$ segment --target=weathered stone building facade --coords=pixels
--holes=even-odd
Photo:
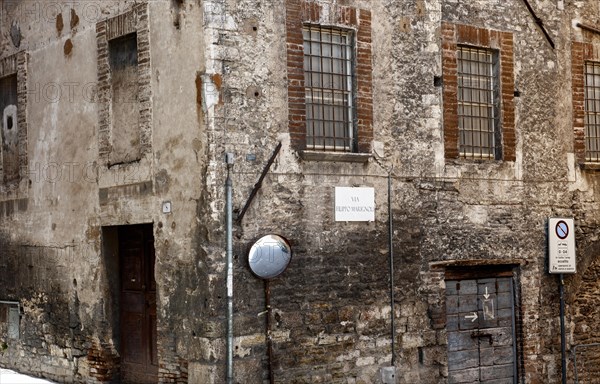
[[[559,383],[561,378],[561,348],[557,276],[547,274],[547,222],[549,217],[574,217],[578,273],[566,276],[568,377],[574,380],[574,347],[600,341],[597,300],[600,243],[600,4],[595,0],[148,0],[0,0],[0,107],[3,115],[0,178],[0,365],[63,382],[225,383],[226,287],[225,153],[233,153],[234,210],[240,213],[279,142],[283,144],[244,216],[234,224],[234,374],[237,383],[290,383],[382,383],[381,369],[396,362],[396,383]],[[267,348],[264,283],[248,269],[247,251],[254,241],[269,232],[288,238],[294,253],[287,271],[270,282],[272,354]],[[336,187],[365,187],[375,189],[375,220],[363,222],[335,221]],[[393,219],[394,308],[390,305],[389,210]],[[594,358],[594,352],[580,355],[579,376],[586,359]]]

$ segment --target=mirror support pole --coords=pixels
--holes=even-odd
[[[388,216],[389,226],[389,265],[390,293],[391,321],[391,365],[396,366],[395,341],[395,302],[394,291],[395,287],[394,276],[394,264],[393,241],[393,220],[392,197],[392,184],[391,171],[388,175]]]
[[[268,279],[264,279],[265,298],[266,310],[266,334],[268,354],[269,383],[274,384],[274,375],[272,363],[273,363],[273,347],[271,326],[272,318],[271,295],[270,288],[270,284]]]
[[[567,370],[566,347],[565,319],[565,311],[564,288],[564,280],[562,272],[559,276],[559,284],[560,306],[560,319],[561,341],[561,350],[562,376],[562,384],[567,384]]]
[[[227,172],[226,187],[226,234],[227,278],[227,360],[226,364],[227,378],[227,384],[233,384],[234,380],[233,373],[233,246],[232,242],[233,220],[233,210],[232,208],[233,204],[232,199],[233,189],[231,177],[231,171],[233,167],[233,153],[226,153]]]

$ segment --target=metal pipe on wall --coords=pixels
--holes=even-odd
[[[395,341],[395,307],[394,282],[393,237],[393,221],[392,198],[392,183],[391,172],[388,176],[388,197],[389,243],[389,262],[390,284],[390,295],[391,317],[391,340],[392,358],[391,365],[396,366]]]
[[[226,245],[227,267],[227,364],[227,384],[233,384],[233,297],[233,214],[233,204],[232,200],[233,188],[231,177],[231,171],[233,167],[233,153],[226,153],[227,176],[226,183]]]
[[[264,283],[265,294],[266,312],[266,330],[267,346],[268,358],[269,380],[269,384],[274,384],[273,359],[273,346],[271,324],[272,322],[271,317],[272,315],[270,287],[269,280],[265,278]]]
[[[598,28],[588,25],[580,23],[577,23],[576,26],[582,29],[592,32],[600,34],[600,28]]]
[[[18,301],[12,301],[0,300],[0,304],[13,305],[20,306],[20,302]]]

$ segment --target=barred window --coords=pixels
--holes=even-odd
[[[459,145],[460,155],[467,158],[494,159],[501,159],[499,128],[499,108],[497,54],[492,50],[458,46],[458,68],[458,93],[457,97],[458,105]]]
[[[586,161],[596,162],[600,162],[600,63],[596,62],[587,62],[585,66],[585,153]]]
[[[304,50],[304,68],[307,130],[306,143],[306,148],[333,151],[355,151],[354,136],[354,96],[352,71],[353,61],[352,31],[335,28],[318,26],[305,26],[303,30]]]

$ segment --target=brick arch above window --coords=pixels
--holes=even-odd
[[[515,149],[516,144],[515,127],[514,94],[514,68],[513,33],[444,22],[442,28],[443,104],[445,157],[449,159],[464,158],[480,159],[485,158],[508,161],[515,161],[516,154]],[[490,67],[496,65],[495,73],[490,74],[496,84],[490,87],[490,92],[497,92],[495,104],[488,107],[497,110],[493,117],[493,126],[488,133],[494,135],[493,142],[490,146],[491,154],[481,150],[478,154],[465,150],[477,140],[471,137],[471,144],[464,145],[465,139],[461,140],[461,135],[474,132],[463,125],[466,114],[468,118],[475,119],[481,117],[470,115],[463,111],[459,114],[459,106],[464,84],[459,84],[459,77],[461,71],[459,67],[459,53],[462,47],[474,51],[475,53],[487,51],[497,58],[491,59]],[[466,98],[465,104],[472,101]],[[477,109],[481,107],[478,102]],[[479,136],[482,141],[484,136]]]
[[[304,0],[286,0],[286,23],[289,130],[292,148],[297,150],[312,149],[331,150],[325,143],[320,149],[311,136],[311,144],[307,144],[307,136],[311,134],[307,130],[307,100],[304,63],[305,59],[305,45],[306,27],[310,26],[314,27],[321,26],[333,30],[337,29],[343,33],[350,31],[349,35],[354,41],[350,44],[353,50],[352,77],[352,130],[351,145],[332,146],[334,150],[370,153],[373,137],[373,110],[371,28],[371,11],[334,4],[320,3]]]

